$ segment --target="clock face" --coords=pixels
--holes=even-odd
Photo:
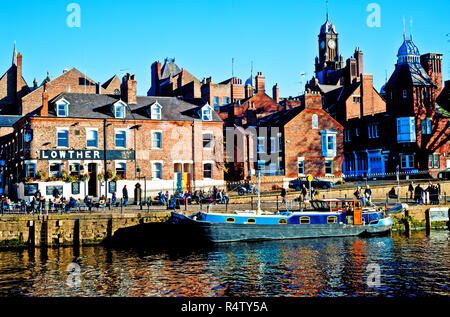
[[[335,49],[336,47],[336,42],[334,40],[330,40],[328,43],[329,48],[331,49]]]
[[[320,47],[322,50],[325,49],[325,41],[321,41],[320,46]]]

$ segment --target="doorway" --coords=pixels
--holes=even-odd
[[[90,196],[97,197],[97,191],[98,193],[97,186],[98,183],[97,178],[97,164],[95,163],[91,163],[89,164],[88,165],[88,170],[90,177],[88,183],[88,195]]]

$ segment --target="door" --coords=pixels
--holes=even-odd
[[[354,204],[354,225],[362,225],[362,201],[356,201]]]
[[[88,195],[90,196],[97,197],[97,183],[98,185],[97,176],[97,164],[95,163],[91,163],[89,164],[88,165],[88,170],[90,177],[88,183]]]

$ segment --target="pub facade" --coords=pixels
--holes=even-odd
[[[121,199],[123,186],[127,185],[129,197],[134,198],[136,187],[140,188],[141,200],[162,191],[210,190],[213,186],[223,187],[223,122],[208,104],[193,104],[174,97],[136,97],[134,76],[125,75],[122,85],[123,95],[63,93],[48,101],[45,88],[42,95],[42,106],[35,115],[22,117],[14,126],[14,132],[3,137],[0,144],[4,193],[14,198],[25,199],[39,189],[46,198],[51,198],[56,190],[65,197],[81,198],[85,196],[110,198],[113,192]]]

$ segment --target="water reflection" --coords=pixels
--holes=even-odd
[[[342,238],[252,243],[235,243],[196,249],[115,249],[98,246],[92,247],[0,251],[0,296],[125,296],[129,297],[158,296],[208,297],[221,296],[233,297],[242,296],[399,296],[450,295],[449,287],[450,273],[448,239],[450,234],[446,231],[435,231],[428,237],[422,232],[414,233],[408,238],[398,234],[390,237],[365,239],[355,238]],[[372,263],[379,265],[381,272],[381,285],[378,289],[367,286],[367,266]],[[74,275],[66,270],[72,262],[80,266],[79,285],[67,282]]]

